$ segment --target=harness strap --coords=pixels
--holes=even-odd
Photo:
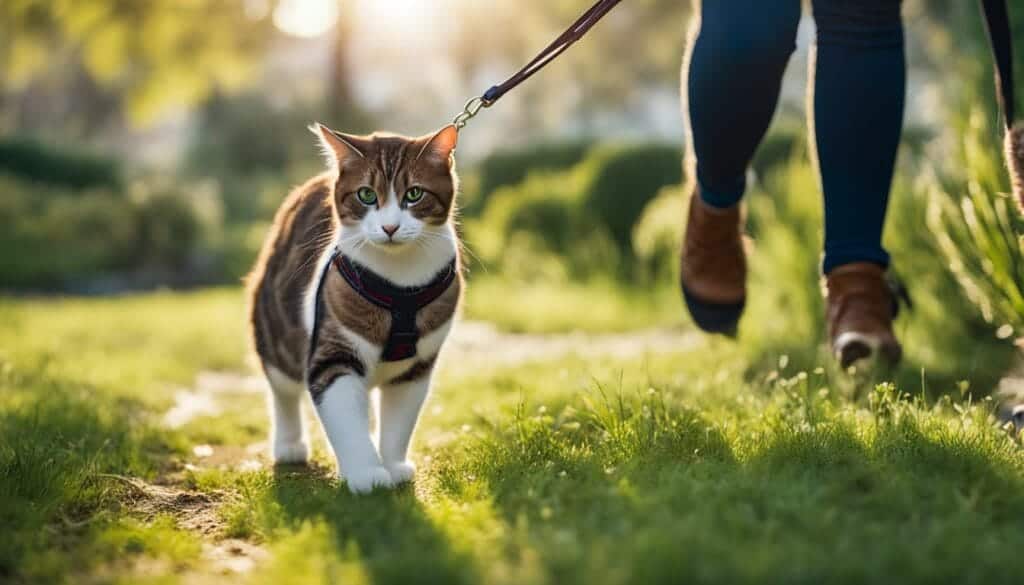
[[[1004,119],[1004,123],[1007,130],[1011,128],[1016,117],[1016,110],[1013,68],[1013,51],[1007,0],[980,0],[981,8],[995,64],[996,97]]]
[[[509,91],[536,73],[581,38],[602,18],[622,0],[599,0],[564,32],[522,68],[505,81],[488,89],[481,97],[482,105],[487,108],[492,105]]]
[[[318,282],[314,298],[314,315],[307,356],[307,371],[308,371],[312,361],[319,338],[319,333],[323,310],[322,303],[322,291],[328,271],[335,260],[339,256],[340,252],[336,248],[325,264],[320,276]]]
[[[382,357],[383,361],[398,361],[413,357],[418,353],[416,347],[419,337],[416,322],[418,312],[445,293],[455,279],[457,270],[455,258],[428,283],[421,287],[398,287],[386,279],[355,263],[345,255],[338,254],[331,260],[341,275],[350,286],[365,299],[375,305],[391,313],[391,322],[388,338],[383,349]]]

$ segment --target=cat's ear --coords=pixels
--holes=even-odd
[[[417,158],[427,156],[432,157],[445,162],[450,161],[452,154],[456,147],[458,136],[458,131],[454,125],[448,125],[431,135],[424,137],[425,142]]]
[[[333,130],[320,123],[315,123],[309,126],[309,130],[319,139],[322,151],[329,164],[334,166],[352,157],[365,158],[365,153],[367,149],[366,139],[361,137],[349,135]]]

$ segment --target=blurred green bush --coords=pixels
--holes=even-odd
[[[648,203],[633,229],[632,243],[637,266],[646,281],[673,286],[677,285],[679,254],[681,249],[687,198],[682,185],[672,185],[663,188],[655,198]]]
[[[280,107],[269,102],[265,96],[249,93],[230,96],[216,96],[206,103],[200,113],[201,132],[196,133],[188,147],[184,165],[187,176],[199,179],[214,178],[219,184],[226,222],[232,225],[266,220],[272,217],[289,189],[325,168],[314,137],[306,127],[316,120],[316,109],[302,104]]]
[[[463,203],[462,211],[465,216],[477,216],[483,211],[492,196],[501,188],[516,185],[525,180],[529,174],[563,170],[578,164],[586,155],[594,143],[587,141],[540,144],[528,148],[512,150],[500,150],[491,154],[475,165],[473,171],[475,187]]]
[[[154,180],[136,183],[125,191],[100,186],[80,190],[50,185],[0,173],[0,288],[24,290],[61,290],[77,292],[113,292],[125,288],[166,284],[188,285],[218,280],[221,269],[217,248],[222,239],[219,234],[219,206],[215,193],[198,186],[181,190]]]
[[[0,138],[0,172],[26,180],[54,186],[75,189],[105,188],[116,189],[121,188],[121,172],[119,164],[113,159],[102,157],[85,150],[66,147],[59,148],[25,137]]]
[[[591,153],[583,164],[590,169],[591,175],[580,204],[595,216],[600,224],[606,228],[616,245],[623,254],[632,257],[632,230],[646,206],[665,186],[679,184],[682,180],[682,150],[679,146],[658,144],[644,144],[627,146],[602,147]]]
[[[566,170],[528,172],[519,184],[496,188],[478,217],[467,220],[467,231],[474,249],[488,266],[499,267],[513,277],[524,277],[535,272],[532,266],[548,266],[552,257],[564,264],[563,274],[569,278],[584,279],[594,276],[642,277],[643,273],[634,261],[633,230],[645,207],[664,186],[680,183],[682,174],[681,150],[678,146],[658,144],[634,145],[604,145],[593,147],[581,161]],[[508,258],[522,256],[516,247],[527,249],[537,262],[523,264],[521,269]]]

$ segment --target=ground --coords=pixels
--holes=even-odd
[[[618,297],[565,289],[509,295],[522,302],[495,308],[498,285],[485,282],[471,298],[413,442],[420,473],[415,485],[362,497],[350,495],[336,476],[318,428],[312,466],[274,469],[267,463],[264,388],[248,355],[242,292],[234,289],[83,300],[0,299],[0,577],[1,582],[146,583],[466,583],[1019,582],[1017,555],[1024,545],[1024,452],[1001,422],[990,393],[1004,370],[972,356],[969,366],[917,372],[913,347],[907,371],[837,372],[816,344],[794,339],[736,343],[702,336],[682,325],[679,299]],[[763,348],[802,348],[798,353]]]

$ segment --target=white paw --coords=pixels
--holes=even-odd
[[[275,464],[301,464],[307,462],[309,453],[309,446],[303,441],[297,441],[293,442],[275,442],[272,451],[272,456]]]
[[[343,476],[347,483],[349,490],[355,494],[363,494],[371,492],[376,488],[390,488],[394,486],[391,474],[385,467],[379,466],[373,466],[344,472]]]
[[[403,484],[410,481],[414,478],[416,471],[416,466],[410,460],[386,464],[390,474],[391,478],[395,485]]]

